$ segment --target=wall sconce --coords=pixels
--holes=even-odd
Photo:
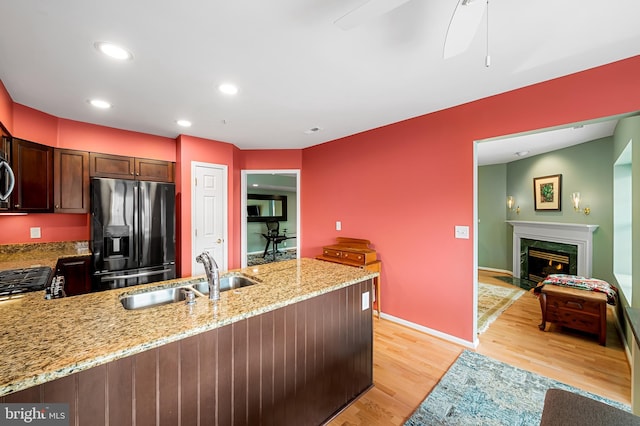
[[[586,215],[590,215],[590,208],[588,207],[583,208],[585,209],[580,209],[580,205],[581,197],[580,192],[573,192],[571,196],[572,203],[573,207],[576,212],[582,212]]]
[[[517,215],[518,214],[520,213],[520,209],[518,205],[514,210],[515,202],[515,200],[513,196],[508,196],[507,199],[507,204],[509,211],[515,211]]]

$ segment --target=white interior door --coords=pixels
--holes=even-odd
[[[208,251],[213,257],[221,270],[228,270],[227,247],[228,232],[227,227],[227,166],[206,163],[192,162],[192,276],[204,274],[202,264],[196,262],[195,257],[204,251]]]

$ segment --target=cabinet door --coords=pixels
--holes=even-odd
[[[56,268],[56,275],[63,275],[65,279],[64,291],[67,296],[71,296],[89,293],[91,290],[90,263],[90,256],[85,256],[83,257],[77,257],[63,258],[58,260]]]
[[[160,182],[167,182],[171,183],[174,182],[174,165],[172,162],[148,159],[136,158],[135,163],[136,179],[139,180],[155,181]]]
[[[12,142],[12,166],[15,176],[15,187],[11,197],[13,209],[26,212],[53,212],[53,148],[48,146],[14,138]]]
[[[134,159],[130,157],[98,153],[91,152],[90,155],[90,177],[100,177],[120,179],[134,179]]]
[[[90,200],[89,195],[89,152],[63,149],[54,149],[54,211],[62,213],[88,213]]]

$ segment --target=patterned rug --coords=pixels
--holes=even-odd
[[[465,350],[445,374],[437,385],[407,421],[405,426],[442,425],[453,425],[457,426],[476,425],[492,426],[497,425],[539,426],[546,390],[553,387],[575,392],[630,412],[630,407],[625,405],[578,389],[555,380],[520,369],[471,351]]]
[[[479,334],[485,331],[492,322],[496,319],[526,291],[516,287],[510,288],[478,282],[478,306],[477,333]]]
[[[252,266],[275,262],[286,260],[297,259],[297,253],[296,249],[290,249],[276,252],[276,257],[274,261],[272,252],[270,252],[263,258],[261,253],[247,254],[247,266]]]

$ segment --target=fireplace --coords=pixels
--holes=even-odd
[[[565,273],[573,275],[578,275],[590,278],[592,271],[592,234],[599,227],[596,225],[544,222],[516,221],[507,221],[513,228],[513,276],[538,281],[552,270],[556,273]],[[534,274],[530,279],[529,274]],[[529,255],[533,250],[533,256]]]
[[[520,278],[525,279],[537,283],[541,281],[550,274],[566,274],[577,275],[577,246],[571,244],[559,243],[521,238],[520,257],[521,268],[520,269]]]

